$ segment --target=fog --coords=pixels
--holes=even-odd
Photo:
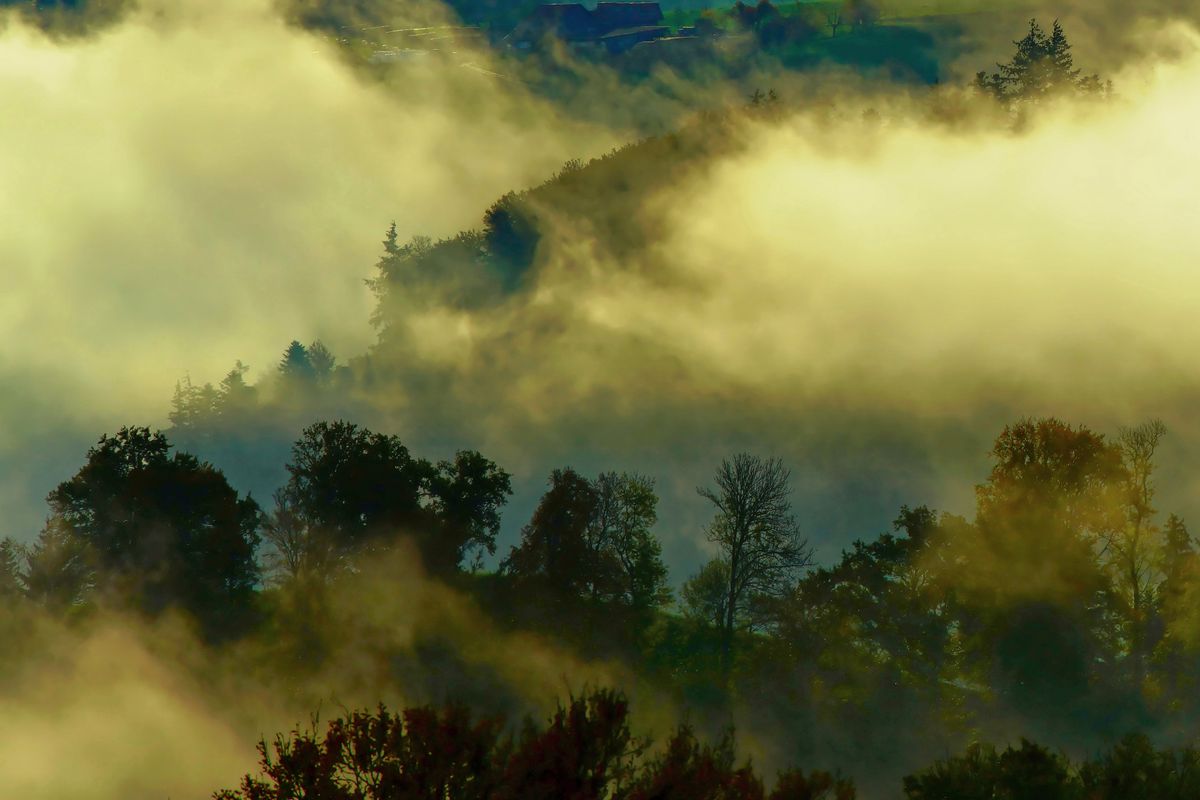
[[[676,585],[712,554],[702,529],[711,512],[695,494],[721,458],[739,449],[780,456],[794,469],[795,511],[822,561],[887,527],[899,506],[925,503],[970,516],[992,438],[1013,419],[1050,414],[1106,432],[1158,416],[1171,431],[1161,453],[1159,508],[1195,517],[1200,487],[1196,299],[1200,294],[1200,231],[1194,223],[1200,169],[1200,38],[1181,8],[1138,22],[1092,5],[1067,14],[1079,64],[1114,79],[1115,99],[1050,104],[1018,123],[953,89],[867,88],[839,73],[777,78],[785,102],[777,118],[739,117],[728,148],[684,166],[641,202],[629,223],[639,243],[616,248],[584,217],[541,206],[545,235],[523,285],[474,308],[447,301],[440,285],[405,299],[403,379],[354,394],[365,424],[400,436],[434,459],[471,446],[513,471],[518,492],[505,517],[506,545],[529,516],[551,467],[640,470],[656,477],[663,502],[659,531]],[[75,471],[98,436],[130,423],[164,427],[172,389],[182,377],[215,382],[240,358],[264,384],[288,341],[323,339],[345,363],[368,352],[375,340],[367,285],[390,221],[403,239],[479,227],[482,210],[507,191],[540,184],[570,159],[599,156],[633,137],[630,104],[594,109],[621,86],[603,70],[589,78],[586,122],[504,73],[488,53],[464,51],[369,73],[352,64],[334,43],[290,25],[267,0],[149,1],[84,37],[49,37],[12,16],[0,30],[0,260],[0,532],[29,541],[43,522],[45,492]],[[619,665],[589,663],[533,636],[497,632],[463,596],[423,580],[403,554],[339,600],[316,627],[346,636],[316,677],[297,683],[263,640],[218,653],[199,648],[183,621],[138,622],[103,608],[84,621],[24,616],[4,621],[29,658],[3,662],[9,733],[1,737],[0,794],[25,797],[197,796],[232,783],[252,765],[256,738],[289,728],[316,708],[439,700],[462,668],[461,694],[480,693],[515,713],[544,712],[564,690],[613,682],[640,691]],[[956,78],[1004,56],[1020,28],[1002,35],[993,28],[950,68]],[[705,92],[676,75],[660,75],[637,95],[652,103],[655,86],[674,86],[673,121]],[[433,631],[444,643],[442,685],[412,641]],[[659,732],[676,716],[670,703],[651,697],[638,723]],[[448,19],[437,5],[411,11],[417,21]],[[740,86],[714,85],[718,105],[739,97]],[[386,662],[389,646],[411,653],[409,662]],[[837,102],[811,102],[823,80]],[[59,753],[83,754],[63,770]],[[233,476],[247,466],[217,462]]]

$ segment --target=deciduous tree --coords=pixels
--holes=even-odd
[[[59,485],[49,496],[52,534],[84,545],[101,584],[134,599],[145,611],[157,612],[173,606],[189,610],[201,620],[211,634],[223,634],[248,610],[259,575],[254,553],[258,544],[259,506],[250,498],[239,498],[218,469],[185,453],[169,453],[171,446],[164,435],[137,427],[121,429],[115,436],[105,436],[88,453],[86,463],[73,478]],[[47,549],[58,547],[47,538]]]
[[[791,510],[790,493],[790,472],[779,459],[764,459],[743,452],[723,461],[715,475],[716,489],[698,488],[698,493],[713,504],[717,513],[708,528],[708,540],[716,545],[727,568],[726,598],[722,626],[726,667],[730,668],[735,630],[747,623],[746,612],[751,598],[781,596],[793,587],[802,570],[812,564],[812,552],[801,535]]]

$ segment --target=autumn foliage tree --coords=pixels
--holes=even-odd
[[[763,784],[748,762],[738,764],[731,732],[712,745],[700,742],[689,725],[680,725],[658,753],[651,756],[650,741],[633,736],[629,726],[629,703],[623,695],[607,689],[572,697],[541,725],[529,719],[515,731],[500,717],[474,719],[466,707],[450,705],[440,710],[429,707],[409,709],[397,714],[380,705],[376,712],[355,712],[329,722],[323,735],[314,727],[259,744],[260,776],[245,775],[238,789],[218,792],[215,800],[295,800],[300,797],[327,800],[681,800],[716,797],[725,800],[768,800]],[[804,773],[784,772],[769,800],[854,800],[853,784],[824,772]]]

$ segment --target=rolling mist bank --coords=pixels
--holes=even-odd
[[[746,757],[768,788],[791,766],[782,797],[846,797],[845,776],[863,797],[936,797],[930,763],[975,781],[1059,780],[1065,797],[1094,797],[1121,757],[1191,781],[1187,746],[1195,741],[1197,549],[1187,529],[1200,510],[1196,191],[1200,158],[1191,141],[1200,102],[1200,5],[1075,3],[932,13],[905,4],[836,36],[819,27],[835,5],[778,11],[809,39],[772,48],[722,10],[727,34],[691,62],[607,60],[559,48],[516,54],[496,31],[423,56],[376,61],[361,27],[436,28],[494,12],[458,3],[148,2],[0,12],[0,179],[9,190],[0,201],[0,521],[0,622],[14,644],[0,661],[11,734],[1,738],[0,794],[28,797],[206,796],[257,770],[254,743],[313,719],[315,736],[350,710],[462,703],[479,719],[501,714],[487,773],[508,792],[535,753],[556,753],[555,709],[612,746],[630,796],[697,767],[753,788]],[[1058,17],[1081,73],[1041,97],[971,87],[976,72],[1017,63],[1034,14],[1048,39]],[[766,511],[737,506],[750,484],[774,497]],[[879,65],[860,54],[893,44]]]

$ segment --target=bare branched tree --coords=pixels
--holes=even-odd
[[[803,569],[812,564],[812,550],[801,536],[790,504],[790,472],[779,459],[764,459],[743,453],[722,461],[715,475],[716,489],[698,488],[698,493],[714,504],[717,513],[708,529],[708,539],[720,547],[720,557],[728,566],[722,629],[725,666],[728,671],[732,663],[734,633],[743,622],[747,608],[752,600],[781,596],[793,587]]]
[[[843,18],[840,10],[834,10],[827,14],[827,22],[831,30],[831,37],[836,38],[838,29],[843,25]]]
[[[1123,527],[1113,532],[1106,543],[1106,554],[1131,624],[1130,647],[1135,670],[1140,679],[1148,649],[1145,629],[1148,615],[1155,602],[1156,589],[1161,581],[1158,556],[1161,548],[1161,531],[1154,521],[1156,510],[1153,506],[1155,487],[1152,479],[1155,467],[1154,457],[1167,428],[1162,422],[1156,419],[1134,427],[1120,429],[1118,440],[1127,474],[1126,522]]]
[[[275,509],[265,516],[261,534],[271,547],[263,556],[268,573],[279,584],[305,576],[326,577],[335,564],[336,557],[326,538],[305,522],[294,499],[285,487],[274,493]]]

